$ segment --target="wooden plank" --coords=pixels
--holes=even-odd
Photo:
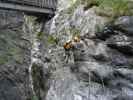
[[[50,14],[54,14],[54,11],[50,9],[42,8],[30,6],[21,5],[8,3],[0,3],[0,8],[5,9],[10,9],[22,11],[27,12],[39,13]]]

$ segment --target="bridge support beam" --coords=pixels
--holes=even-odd
[[[54,14],[54,11],[51,9],[42,8],[31,6],[22,5],[10,3],[4,3],[0,2],[0,8],[5,9],[7,9],[11,10],[9,9],[15,10],[27,12],[34,13],[47,14]]]

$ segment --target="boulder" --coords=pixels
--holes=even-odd
[[[120,29],[120,31],[124,31],[126,35],[133,36],[133,16],[121,16],[123,17],[119,17],[119,18],[115,20],[114,25],[118,26]]]
[[[116,35],[112,37],[107,41],[107,45],[112,48],[117,50],[127,55],[132,56],[133,54],[133,40],[129,37],[128,37],[125,35]]]

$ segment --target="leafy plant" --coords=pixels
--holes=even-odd
[[[47,39],[48,43],[53,44],[57,44],[59,40],[57,39],[58,38],[51,35],[49,35]]]
[[[30,99],[33,100],[39,100],[37,96],[34,96]]]

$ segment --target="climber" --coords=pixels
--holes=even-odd
[[[64,46],[66,58],[66,60],[67,64],[69,59],[72,60],[71,58],[73,58],[72,55],[73,57],[73,53],[72,53],[74,49],[75,44],[79,42],[80,42],[80,36],[75,36],[72,38],[73,39],[68,41],[62,46]]]
[[[81,40],[79,35],[78,35],[74,37],[73,40],[75,43],[80,42],[80,40]]]
[[[64,45],[64,49],[67,51],[73,48],[72,41],[71,40],[67,41]]]
[[[74,44],[80,42],[80,36],[76,36],[72,38],[73,39],[68,41],[64,44],[64,48],[66,51],[70,50],[74,48]]]

